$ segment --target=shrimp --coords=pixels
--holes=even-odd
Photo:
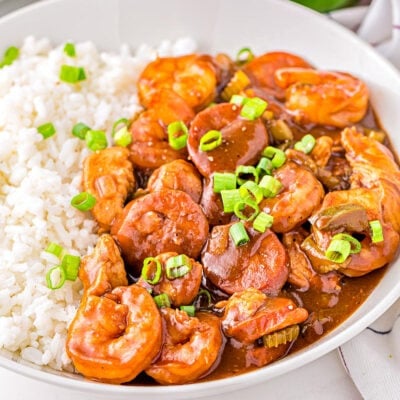
[[[303,322],[307,319],[308,313],[306,309],[299,307],[291,300],[287,298],[277,297],[269,297],[257,289],[249,288],[243,291],[235,293],[225,302],[224,313],[222,317],[222,327],[224,332],[228,337],[232,337],[243,343],[248,344],[252,343],[263,336]]]
[[[173,251],[194,258],[199,256],[202,248],[208,237],[209,225],[199,205],[186,193],[179,190],[163,189],[145,195],[133,200],[125,206],[124,211],[112,226],[111,233],[120,247],[125,261],[135,274],[140,274],[143,260],[147,257],[156,255],[166,252]]]
[[[213,284],[226,293],[230,294],[253,287],[269,294],[277,294],[286,281],[288,274],[288,260],[286,251],[275,234],[270,230],[260,233],[254,230],[250,224],[245,224],[250,240],[246,244],[237,247],[228,233],[232,224],[213,227],[210,237],[203,250],[201,257],[205,275]]]
[[[377,191],[380,195],[380,201],[382,205],[383,217],[384,221],[391,224],[396,231],[400,234],[400,170],[391,152],[387,147],[375,140],[365,136],[354,128],[347,128],[342,131],[341,137],[341,141],[346,153],[346,158],[352,167],[351,184],[352,188],[362,187]]]
[[[273,224],[271,228],[274,232],[284,233],[291,230],[305,222],[308,218],[319,206],[324,196],[324,191],[322,185],[308,169],[299,166],[292,162],[286,162],[283,166],[274,172],[274,177],[280,181],[283,186],[282,190],[274,198],[265,198],[260,204],[260,209],[274,217]]]
[[[310,64],[299,56],[285,52],[269,52],[255,58],[243,67],[243,71],[248,77],[253,88],[260,88],[280,98],[283,94],[281,88],[276,85],[275,78],[275,72],[281,68],[292,67],[313,68]]]
[[[394,259],[399,243],[399,234],[395,231],[390,223],[384,222],[378,192],[364,188],[335,191],[327,194],[318,212],[311,217],[312,226],[312,234],[302,244],[302,248],[306,253],[315,270],[323,273],[332,270],[337,270],[345,275],[352,277],[364,275],[374,270],[382,267]],[[325,253],[334,235],[341,232],[361,234],[365,237],[361,240],[361,252],[351,255],[341,264],[332,262],[325,257]],[[384,240],[376,243],[372,242],[369,223],[374,220],[381,222]]]
[[[184,159],[188,156],[186,149],[176,150],[171,147],[168,141],[168,136],[167,129],[169,124],[176,121],[181,121],[188,125],[195,115],[192,109],[181,98],[171,91],[165,90],[160,90],[153,95],[151,100],[148,105],[148,109],[140,114],[136,120],[130,125],[130,132],[132,136],[132,142],[129,146],[131,163],[141,169],[149,169],[153,170],[168,162],[178,159]]]
[[[190,127],[187,145],[189,154],[193,163],[204,177],[209,177],[213,172],[230,171],[234,171],[238,165],[250,165],[256,163],[259,159],[263,150],[268,144],[268,135],[265,126],[259,117],[255,121],[243,119],[240,115],[241,107],[234,104],[226,103],[222,103],[206,109],[197,114]],[[221,132],[222,136],[222,144],[210,151],[204,151],[200,150],[200,139],[211,130],[216,130]]]
[[[168,278],[166,271],[166,264],[169,259],[178,255],[178,253],[168,252],[156,256],[155,259],[161,263],[161,274],[160,279],[156,284],[151,284],[142,277],[141,277],[137,283],[139,285],[151,289],[153,293],[157,295],[163,293],[167,294],[172,305],[177,307],[184,305],[191,304],[198,294],[202,279],[202,273],[203,269],[201,264],[193,259],[188,258],[189,266],[190,270],[183,276],[175,278]]]
[[[178,309],[162,308],[161,311],[166,327],[166,336],[159,358],[144,372],[162,384],[181,384],[191,382],[205,376],[213,370],[217,365],[225,343],[221,330],[219,318],[212,314],[208,313],[196,313],[196,317],[191,317],[185,312]]]
[[[315,145],[310,154],[310,156],[314,161],[318,168],[323,168],[327,165],[330,158],[332,154],[333,144],[334,144],[333,139],[329,136],[324,135],[317,138]]]
[[[217,94],[216,90],[218,82],[218,72],[217,67],[210,56],[206,55],[201,55],[191,54],[186,56],[159,58],[148,64],[141,74],[137,83],[140,101],[144,106],[148,106],[152,101],[154,94],[163,89],[171,90],[188,104],[192,109],[198,111],[211,103]]]
[[[278,86],[286,90],[285,97],[286,101],[285,106],[295,117],[299,123],[312,123],[322,125],[329,125],[342,128],[360,121],[365,115],[367,111],[369,99],[369,94],[368,89],[364,82],[347,73],[318,71],[313,69],[301,68],[283,68],[276,71],[275,76],[275,80]]]
[[[68,330],[66,346],[67,352],[77,370],[88,378],[109,383],[124,383],[132,380],[142,371],[148,367],[160,350],[162,342],[162,323],[160,314],[150,294],[143,288],[137,285],[124,286],[127,282],[122,260],[119,255],[118,249],[109,234],[101,236],[93,254],[86,256],[83,261],[81,276],[84,284],[84,295],[77,312]]]
[[[199,203],[202,192],[202,182],[199,174],[192,164],[184,160],[174,160],[160,167],[152,173],[148,181],[147,188],[150,191],[155,191],[163,189],[171,189],[180,190],[188,193],[195,203]]]
[[[121,213],[127,198],[133,191],[135,187],[135,181],[133,168],[132,164],[129,160],[129,152],[126,148],[118,147],[112,147],[90,154],[85,160],[83,166],[83,175],[82,184],[84,191],[93,195],[96,199],[96,203],[91,211],[99,226],[99,233],[101,233],[109,231],[113,220]]]

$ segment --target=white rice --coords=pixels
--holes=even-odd
[[[196,50],[191,39],[181,39],[173,43],[165,41],[156,49],[143,45],[132,56],[127,46],[122,46],[118,54],[102,53],[90,42],[76,44],[77,58],[71,58],[63,53],[63,44],[53,48],[49,40],[27,37],[20,50],[20,57],[10,66],[0,69],[0,223],[2,229],[0,243],[0,348],[17,353],[25,360],[57,369],[72,369],[71,363],[65,351],[65,342],[68,325],[73,318],[80,300],[81,283],[68,281],[58,291],[46,288],[45,273],[59,261],[55,257],[43,251],[51,241],[61,245],[71,254],[83,255],[91,250],[96,241],[94,222],[87,215],[70,207],[70,199],[80,191],[81,165],[88,152],[83,141],[72,136],[71,129],[77,122],[83,122],[92,128],[105,130],[110,133],[113,123],[121,117],[130,118],[140,110],[135,86],[138,75],[144,66],[158,54],[162,56],[184,54]],[[80,84],[60,83],[59,72],[62,64],[82,66],[88,78]],[[37,131],[36,127],[51,121],[57,130],[55,135],[45,140]]]

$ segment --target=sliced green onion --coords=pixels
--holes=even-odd
[[[200,289],[195,298],[194,303],[198,309],[201,308],[201,298],[204,297],[207,299],[207,309],[212,303],[212,299],[211,295],[208,290],[204,289]]]
[[[89,149],[93,151],[97,151],[106,148],[108,144],[107,141],[106,133],[104,131],[100,130],[88,130],[85,137],[86,144]]]
[[[234,94],[230,99],[230,101],[229,102],[238,106],[242,106],[246,101],[248,98],[245,97],[240,95]]]
[[[81,259],[79,256],[72,255],[70,254],[66,254],[63,258],[61,263],[61,267],[64,269],[65,273],[65,279],[68,280],[75,281],[78,275]]]
[[[265,174],[270,175],[272,172],[273,168],[271,160],[265,157],[262,157],[256,167],[256,170],[259,176],[259,177],[265,175]]]
[[[304,152],[305,154],[309,154],[313,149],[316,143],[316,139],[310,134],[306,134],[308,135],[303,136],[301,140],[300,141],[295,143],[294,147],[296,150]]]
[[[240,186],[241,185],[248,181],[250,176],[254,177],[254,182],[258,183],[258,179],[259,179],[258,173],[255,167],[253,166],[239,165],[236,169],[235,173],[236,175],[237,182]]]
[[[239,222],[232,224],[229,230],[230,235],[232,239],[234,242],[235,246],[240,246],[245,244],[249,242],[251,240],[250,239],[244,226],[242,222]]]
[[[74,196],[71,200],[71,205],[81,211],[88,211],[92,209],[96,203],[96,199],[94,196],[87,192],[82,192]]]
[[[181,307],[180,305],[180,310],[181,310],[187,313],[189,316],[194,317],[195,315],[195,306],[193,305],[182,305]]]
[[[242,199],[240,193],[239,189],[232,189],[230,190],[221,190],[221,192],[220,192],[223,205],[223,210],[225,213],[229,213],[234,212],[234,207],[236,202],[240,201]]]
[[[262,155],[266,157],[271,160],[272,165],[274,168],[278,168],[282,166],[285,162],[286,160],[286,156],[284,152],[280,149],[271,146],[267,146],[263,151]]]
[[[114,143],[118,146],[122,147],[126,147],[131,144],[132,140],[132,136],[127,127],[125,125],[124,127],[120,129],[113,135]]]
[[[369,224],[371,231],[371,239],[373,243],[378,243],[384,241],[384,238],[382,226],[379,220],[372,220],[374,221],[370,221]]]
[[[62,65],[60,71],[59,77],[61,81],[68,83],[76,83],[80,81],[86,80],[86,76],[84,68],[67,65]]]
[[[200,142],[199,149],[204,152],[210,151],[218,147],[222,144],[222,134],[220,131],[216,130],[210,130],[201,137]]]
[[[188,136],[188,129],[183,121],[176,121],[169,124],[167,128],[168,137],[169,145],[175,150],[180,150],[186,147]]]
[[[59,258],[62,254],[64,250],[63,247],[56,243],[52,242],[51,241],[45,250],[46,252],[54,255]]]
[[[254,59],[254,54],[250,48],[248,47],[244,47],[239,50],[236,56],[236,61],[239,65],[243,65],[249,62]]]
[[[217,172],[213,174],[213,192],[215,193],[219,193],[223,190],[229,190],[236,189],[236,175],[233,173],[221,173]]]
[[[259,204],[263,199],[263,191],[259,186],[258,184],[253,181],[247,181],[239,188],[239,192],[242,198],[250,197],[254,199],[257,204]]]
[[[253,97],[255,98],[250,98],[245,101],[241,110],[240,115],[240,116],[249,120],[254,120],[258,118],[263,114],[267,107],[268,103],[265,101],[257,97]]]
[[[325,253],[326,258],[336,263],[343,263],[347,258],[350,254],[351,250],[351,245],[349,241],[345,240],[336,239],[331,241]]]
[[[277,179],[272,176],[268,175],[264,175],[261,180],[258,186],[262,189],[264,197],[269,198],[275,197],[280,191],[281,190],[283,186],[281,182]]]
[[[88,131],[91,130],[90,127],[83,123],[78,123],[74,125],[72,129],[72,134],[80,139],[84,140]]]
[[[170,307],[171,305],[170,300],[167,294],[165,293],[163,293],[158,295],[153,298],[155,302],[159,308],[166,307]]]
[[[1,68],[7,65],[10,65],[19,57],[20,51],[17,47],[13,46],[12,46],[8,48],[4,51],[3,58],[0,63],[0,68]]]
[[[52,136],[56,133],[56,130],[54,126],[51,122],[50,122],[42,125],[37,128],[37,131],[42,135],[44,139],[46,139]]]
[[[351,246],[350,253],[351,254],[356,254],[360,252],[361,250],[361,244],[357,239],[352,236],[348,234],[342,233],[338,234],[337,234],[332,237],[332,240],[345,240],[349,242]]]
[[[253,228],[258,231],[262,233],[263,233],[269,228],[273,225],[274,217],[264,212],[260,212],[257,216],[253,222]]]
[[[48,271],[46,275],[46,282],[49,289],[55,290],[60,288],[64,285],[66,278],[66,274],[64,269],[60,266],[55,266]]]
[[[112,136],[114,137],[118,130],[124,127],[127,127],[129,122],[128,119],[124,118],[121,118],[114,122],[112,129]],[[120,126],[121,125],[123,126]]]
[[[191,271],[192,266],[189,257],[184,254],[171,257],[167,260],[165,268],[166,268],[166,275],[168,279],[172,279],[179,278],[184,276]]]
[[[161,262],[157,259],[154,257],[148,257],[144,259],[141,274],[141,278],[143,279],[150,284],[153,285],[157,284],[160,280],[161,279],[162,269]],[[154,272],[154,268],[155,266],[155,270]]]
[[[70,57],[75,57],[76,55],[76,51],[75,46],[74,44],[69,42],[70,43],[66,43],[63,49],[64,53]]]
[[[242,220],[248,221],[252,221],[256,217],[259,212],[259,208],[258,205],[254,199],[250,197],[247,197],[235,203],[234,208],[234,212],[237,217]],[[242,211],[246,210],[250,210],[248,209],[252,210],[252,211],[249,216]]]

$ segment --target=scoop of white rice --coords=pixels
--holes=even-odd
[[[94,129],[106,130],[110,134],[113,123],[120,118],[130,118],[141,109],[137,99],[136,80],[143,67],[157,55],[180,55],[196,50],[191,39],[181,39],[173,43],[165,41],[156,49],[143,45],[132,56],[127,46],[122,46],[118,54],[102,53],[90,42],[75,44],[77,56],[71,59],[63,51],[64,43],[54,48],[49,40],[27,37],[20,50],[20,56],[12,65],[0,69],[0,222],[1,230],[0,257],[0,348],[18,353],[24,360],[58,369],[72,369],[71,363],[65,352],[65,342],[68,325],[73,318],[80,300],[81,283],[68,281],[59,290],[49,290],[45,278],[47,271],[58,262],[44,250],[50,242],[56,242],[72,254],[83,255],[90,251],[96,241],[95,226],[89,215],[78,211],[69,205],[71,198],[80,191],[82,161],[89,153],[84,142],[71,135],[72,126],[81,121]],[[59,70],[64,63],[85,68],[87,79],[78,84],[70,84],[59,81]],[[57,130],[55,135],[45,140],[37,131],[37,127],[51,121]]]

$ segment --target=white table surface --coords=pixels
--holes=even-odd
[[[336,350],[325,356],[299,369],[249,389],[234,392],[223,396],[219,395],[218,400],[230,399],[228,400],[261,399],[297,400],[301,398],[309,400],[335,400],[339,399],[352,400],[363,400],[354,384],[345,371]],[[79,400],[96,400],[104,397],[90,396],[30,379],[0,367],[0,400],[69,400],[74,396],[79,395]],[[29,3],[34,0],[0,0],[0,16]]]

